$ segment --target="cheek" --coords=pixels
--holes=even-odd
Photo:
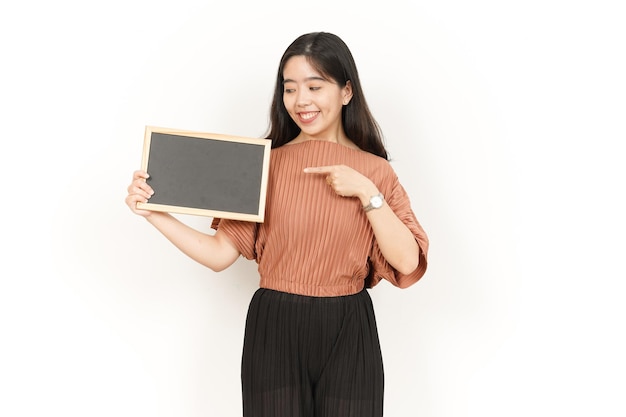
[[[286,110],[290,115],[292,111],[292,107],[288,99],[283,99],[283,104]]]
[[[283,104],[286,110],[286,111],[290,118],[294,119],[295,115],[293,110],[294,106],[293,99],[288,95],[283,95]]]
[[[287,110],[290,111],[290,108],[293,104],[293,95],[291,95],[283,94],[283,103]]]

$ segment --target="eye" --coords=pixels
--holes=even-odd
[[[296,90],[292,88],[285,88],[284,91],[285,94],[293,93]]]
[[[312,91],[317,91],[321,89],[321,87],[319,86],[313,86],[308,88]]]

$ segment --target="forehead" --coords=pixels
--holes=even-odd
[[[308,79],[313,79],[328,80],[313,66],[312,66],[308,58],[304,56],[299,55],[290,58],[285,64],[283,71],[283,78],[285,82],[294,81],[300,81]]]

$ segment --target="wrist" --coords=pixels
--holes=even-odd
[[[385,199],[382,193],[381,194],[380,192],[376,194],[371,196],[368,200],[367,204],[363,204],[363,209],[366,213],[367,212],[378,209],[384,206],[385,202]]]
[[[375,196],[381,193],[380,192],[377,187],[373,186],[374,187],[369,187],[365,188],[362,192],[358,194],[358,197],[360,201],[362,206],[366,206],[370,203],[370,199],[374,196]]]

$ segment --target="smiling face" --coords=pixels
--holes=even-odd
[[[290,116],[301,130],[298,140],[306,140],[313,139],[340,142],[345,138],[341,118],[343,106],[348,104],[352,96],[351,85],[349,81],[344,87],[339,86],[335,81],[321,74],[311,65],[306,57],[300,55],[290,58],[285,64],[283,74],[283,103]]]

